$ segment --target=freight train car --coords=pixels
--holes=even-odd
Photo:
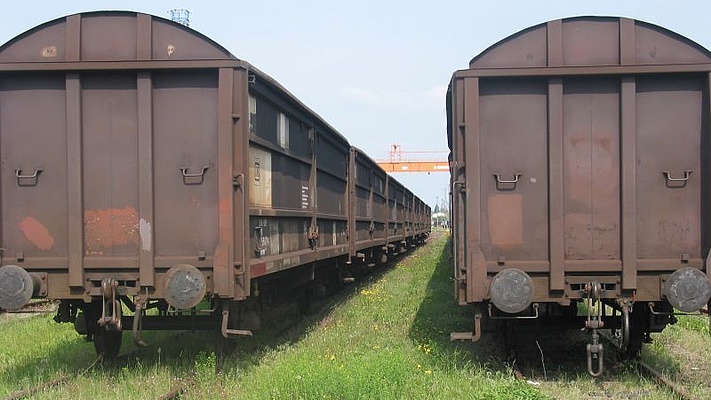
[[[315,287],[349,279],[351,269],[385,259],[403,250],[403,243],[417,243],[429,233],[429,208],[355,149],[337,131],[267,75],[194,30],[164,19],[134,12],[95,12],[68,16],[43,24],[15,38],[0,48],[0,189],[1,227],[0,308],[21,308],[32,296],[61,300],[56,321],[74,323],[78,332],[92,337],[98,353],[117,354],[123,330],[132,329],[136,343],[143,343],[140,329],[220,329],[223,336],[251,335],[244,318],[258,299],[300,294],[306,307]],[[195,308],[204,300],[211,303],[202,311]]]
[[[451,151],[451,179],[455,293],[460,305],[473,305],[473,332],[453,333],[453,339],[478,340],[484,327],[498,325],[509,335],[526,322],[544,325],[559,324],[590,330],[593,339],[587,347],[588,370],[593,376],[602,373],[603,348],[599,334],[608,334],[621,353],[634,357],[651,335],[674,323],[677,312],[696,312],[708,302],[711,295],[708,273],[711,242],[711,121],[710,95],[711,53],[690,40],[658,26],[626,18],[580,17],[552,21],[525,29],[497,43],[471,60],[469,68],[454,73],[447,96],[448,138]],[[598,301],[607,307],[593,307]]]

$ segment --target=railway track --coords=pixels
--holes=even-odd
[[[181,398],[189,389],[194,383],[194,372],[192,372],[184,379],[179,379],[177,384],[176,384],[166,393],[158,397],[159,400],[172,400]]]
[[[585,374],[585,370],[578,365],[579,353],[573,350],[580,347],[578,342],[587,339],[582,332],[568,344],[560,334],[552,333],[538,336],[534,344],[526,340],[518,340],[519,353],[515,361],[507,360],[506,353],[496,355],[516,379],[537,387],[542,387],[544,392],[552,392],[554,399],[561,389],[561,381],[565,382],[576,376]],[[692,386],[696,380],[680,371],[681,377],[676,378],[659,371],[651,364],[640,359],[623,362],[616,359],[614,346],[608,343],[606,355],[605,372],[597,381],[592,391],[586,387],[591,398],[641,398],[649,396],[651,387],[656,387],[658,391],[672,394],[671,398],[686,400],[695,400],[708,399],[708,394],[702,394]],[[628,384],[632,382],[641,383],[637,388]],[[491,339],[493,346],[497,339]],[[645,377],[643,384],[639,377]]]
[[[189,395],[192,388],[195,382],[195,371],[190,371],[183,377],[175,378],[176,383],[165,393],[157,397],[160,400],[173,400],[182,398]],[[309,321],[317,321],[323,319],[334,309],[335,305],[339,300],[337,299],[342,292],[316,305],[314,310],[309,314]],[[275,329],[273,334],[275,339],[287,339],[294,335],[294,331],[301,323],[305,323],[303,318],[294,318],[286,324]],[[222,352],[219,349],[216,354],[217,356],[215,374],[221,374],[225,356],[229,355],[229,351]]]
[[[95,360],[86,367],[78,370],[72,373],[67,373],[63,374],[58,377],[40,383],[36,385],[10,394],[2,399],[4,400],[17,400],[24,399],[46,390],[59,386],[72,379],[83,375],[95,367],[95,366],[103,361],[103,355],[99,355]]]
[[[635,363],[639,374],[647,377],[653,379],[658,386],[670,390],[679,400],[702,400],[691,394],[682,386],[648,364],[638,359]],[[525,374],[519,366],[513,364],[512,369],[512,373],[516,379],[537,385],[539,384],[527,379]]]
[[[641,360],[637,360],[637,365],[640,375],[645,375],[655,380],[660,385],[669,389],[682,400],[697,400],[697,398],[688,393],[686,389],[673,381],[662,373]]]
[[[78,377],[82,376],[93,369],[98,365],[103,364],[105,360],[103,354],[101,354],[84,368],[78,368],[74,371],[65,373],[53,378],[39,383],[33,386],[11,393],[1,400],[19,400],[27,398],[46,390],[58,387],[66,382]],[[144,348],[137,348],[129,352],[121,354],[114,358],[111,362],[118,363],[126,361],[140,352],[144,351]],[[170,340],[175,340],[186,331],[182,331],[171,336]]]
[[[306,316],[296,316],[288,318],[288,322],[276,326],[270,334],[276,340],[293,340],[300,335],[298,327],[303,324],[310,324],[317,323],[327,317],[334,309],[338,303],[342,301],[353,291],[357,291],[361,283],[356,283],[342,288],[336,292],[322,299],[313,301],[311,308]],[[69,381],[85,374],[107,361],[101,356],[99,356],[86,366],[63,374],[30,387],[11,393],[0,400],[18,400],[28,398],[47,390],[59,387]],[[191,388],[195,383],[195,372],[191,370],[182,377],[177,377],[172,387],[165,393],[156,398],[162,400],[170,400],[182,398],[189,395]],[[140,352],[144,352],[146,348],[137,348],[133,350],[119,355],[110,362],[119,364],[128,360]],[[15,311],[10,313],[31,313],[32,309],[52,303],[51,301],[39,301],[28,304],[24,309]],[[219,348],[216,352],[217,360],[215,373],[220,373],[224,357],[232,353],[228,351],[222,352]],[[368,276],[362,283],[366,283],[379,278],[380,274],[377,270]],[[176,340],[188,331],[180,331],[166,340]],[[260,346],[256,342],[254,345],[248,344],[246,350],[248,351],[253,346]],[[382,268],[380,272],[386,271],[389,266]],[[46,312],[56,311],[54,307],[48,307],[52,310]],[[295,305],[288,306],[297,309]]]
[[[11,315],[14,314],[42,314],[51,313],[56,311],[56,301],[48,299],[41,299],[39,300],[33,301],[21,308],[16,310],[7,310],[0,308],[0,315],[5,314]]]
[[[296,316],[289,318],[288,322],[273,328],[270,333],[274,340],[296,340],[300,333],[299,327],[303,325],[310,325],[323,320],[334,310],[337,304],[341,302],[350,294],[351,290],[357,290],[360,284],[353,284],[352,288],[342,289],[335,293],[319,301],[315,301],[307,316]],[[175,384],[165,393],[157,397],[160,400],[170,400],[179,399],[185,397],[191,397],[191,391],[195,383],[195,371],[190,371],[183,377],[175,378]],[[217,374],[221,373],[225,358],[232,353],[228,350],[223,351],[219,348],[216,353],[217,358],[215,372]],[[249,352],[262,345],[256,342],[252,342],[240,349],[240,352]],[[378,279],[378,273],[369,275],[369,279]],[[230,348],[227,341],[223,343],[224,347]]]

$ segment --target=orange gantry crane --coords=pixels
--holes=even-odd
[[[383,168],[387,173],[404,172],[449,172],[449,165],[447,160],[448,152],[442,151],[403,151],[400,145],[392,143],[389,154],[389,159],[385,160],[376,160],[377,164]]]

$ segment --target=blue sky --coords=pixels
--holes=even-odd
[[[225,47],[237,57],[248,61],[277,80],[348,138],[350,142],[375,158],[386,158],[391,143],[399,143],[405,151],[447,150],[445,126],[445,89],[454,70],[466,68],[469,60],[492,44],[524,28],[554,19],[583,15],[605,15],[630,17],[659,25],[681,34],[711,49],[711,31],[708,20],[711,10],[710,1],[612,0],[580,1],[570,0],[528,1],[505,0],[497,1],[382,1],[364,0],[346,2],[314,0],[288,1],[259,1],[155,0],[131,1],[73,0],[5,1],[0,26],[1,43],[43,22],[77,12],[100,10],[133,10],[165,17],[170,9],[187,9],[191,11],[191,27],[210,37]],[[432,206],[446,196],[448,181],[447,173],[425,174],[396,174],[396,178]]]

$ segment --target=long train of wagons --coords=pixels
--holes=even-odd
[[[61,300],[57,321],[74,322],[77,332],[93,336],[97,352],[115,355],[119,350],[122,330],[132,330],[135,341],[142,344],[141,329],[219,329],[223,335],[250,335],[246,316],[259,298],[300,294],[306,307],[310,296],[332,283],[350,279],[353,267],[379,264],[423,241],[430,231],[430,208],[270,77],[197,32],[168,20],[135,12],[94,12],[67,16],[45,23],[16,37],[0,48],[0,188],[1,228],[0,307],[13,310],[38,297]],[[194,309],[204,298],[212,303],[207,311]],[[146,315],[145,310],[154,308],[160,311]]]

